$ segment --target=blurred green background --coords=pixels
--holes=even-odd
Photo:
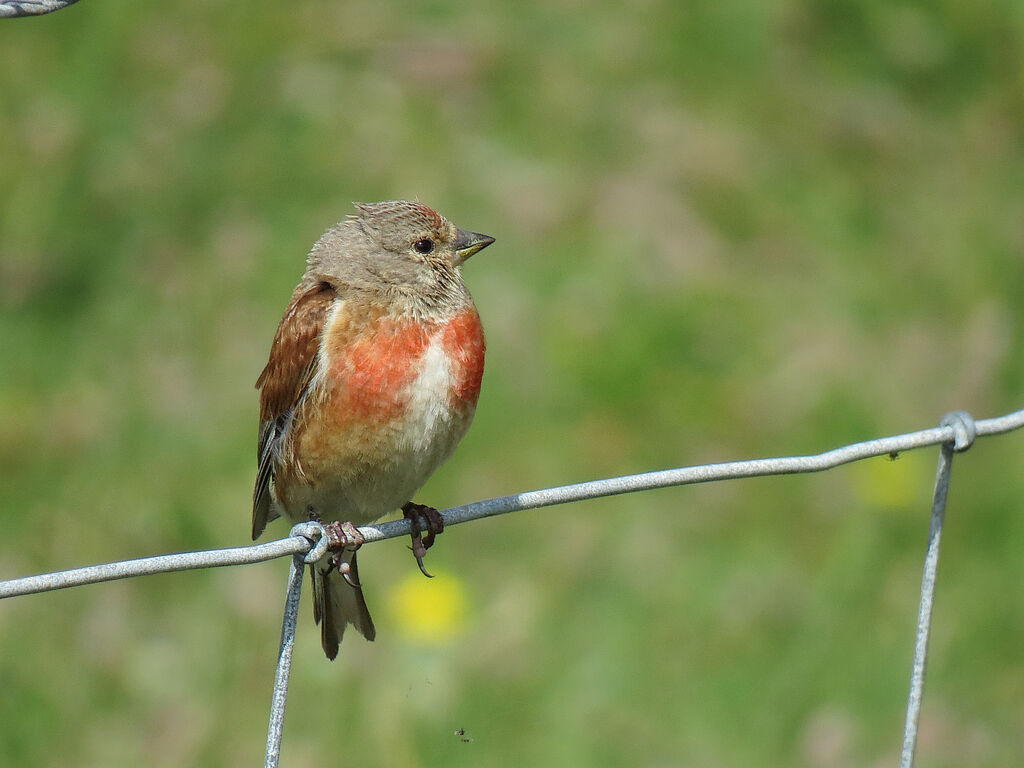
[[[145,555],[248,543],[257,410],[254,382],[309,245],[357,201],[417,197],[463,225],[499,239],[464,271],[488,329],[488,363],[475,424],[459,450],[417,499],[440,507],[567,482],[687,464],[807,452],[932,425],[952,407],[991,417],[1024,406],[1024,19],[1020,2],[724,1],[549,2],[238,2],[87,0],[54,15],[0,23],[0,578]],[[936,450],[822,473],[666,490],[508,516],[450,529],[428,556],[434,582],[418,576],[403,540],[371,546],[360,560],[379,641],[348,637],[336,664],[324,661],[305,594],[281,759],[283,766],[894,766],[898,750]],[[261,763],[287,567],[276,563],[147,578],[11,600],[0,605],[0,763],[21,766],[249,766]],[[985,439],[955,461],[920,742],[920,766],[1017,766],[1024,756],[1024,434]]]

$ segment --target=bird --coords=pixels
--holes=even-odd
[[[426,576],[421,557],[444,525],[436,510],[410,501],[436,469],[449,458],[473,420],[483,375],[485,341],[480,316],[460,273],[466,260],[495,241],[492,237],[456,227],[443,216],[417,200],[353,204],[356,211],[326,231],[308,253],[304,272],[293,292],[274,337],[267,363],[256,381],[260,403],[256,477],[253,495],[252,538],[257,539],[271,520],[282,516],[294,522],[346,521],[350,531],[399,509],[413,521],[413,553]],[[320,627],[322,648],[329,659],[335,658],[348,623],[370,641],[377,635],[359,583],[355,549],[348,548],[310,566],[315,620]],[[421,538],[420,518],[426,522],[427,538]]]

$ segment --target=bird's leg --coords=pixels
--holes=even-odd
[[[328,540],[328,547],[331,553],[327,560],[328,564],[327,574],[336,567],[347,583],[354,588],[362,587],[352,576],[350,563],[343,558],[344,551],[357,551],[366,540],[353,523],[334,521],[324,526]]]
[[[411,548],[420,570],[427,578],[432,578],[431,574],[427,572],[423,564],[423,558],[427,551],[433,544],[436,535],[444,531],[444,522],[439,512],[431,507],[409,501],[402,508],[403,516],[410,520],[412,544]],[[426,526],[426,536],[421,536],[421,517]]]

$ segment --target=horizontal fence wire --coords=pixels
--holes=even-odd
[[[731,479],[818,472],[866,458],[889,455],[926,446],[941,445],[922,583],[900,767],[909,768],[913,764],[922,696],[940,539],[953,453],[968,449],[977,437],[1001,434],[1024,427],[1024,409],[1003,416],[975,421],[962,410],[945,415],[939,427],[852,444],[817,454],[709,464],[623,476],[509,495],[441,510],[445,527],[502,514],[639,491]],[[317,561],[328,552],[328,535],[320,523],[297,524],[287,538],[251,546],[165,555],[104,564],[0,582],[0,599],[149,574],[256,563],[286,556],[292,556],[268,731],[265,768],[278,767],[284,712],[304,564]],[[412,521],[403,519],[358,528],[366,543],[410,534]]]
[[[307,554],[314,544],[302,535],[295,534],[290,537],[258,545],[155,556],[91,566],[4,581],[0,581],[0,599],[17,596],[146,575],[206,568],[259,563],[289,555]]]
[[[509,495],[440,510],[445,527],[496,515],[639,491],[731,479],[818,472],[859,460],[955,441],[956,426],[948,425],[852,444],[814,455],[770,458],[701,465],[622,476]],[[251,546],[174,554],[123,561],[4,581],[0,581],[0,599],[10,597],[143,575],[203,568],[256,563],[284,556],[308,553],[314,544],[307,536],[295,534],[287,538]],[[1024,426],[1024,409],[1004,416],[974,422],[977,437],[1005,433]],[[358,528],[367,543],[408,535],[411,529],[410,520],[401,519]]]

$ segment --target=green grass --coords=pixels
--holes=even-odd
[[[1020,408],[1024,381],[1024,16],[1016,4],[832,2],[464,3],[158,3],[87,0],[53,16],[0,22],[0,578],[156,553],[246,543],[257,412],[253,384],[309,245],[355,201],[418,196],[462,225],[499,238],[465,270],[488,331],[488,367],[474,429],[418,500],[441,506],[589,478],[710,461],[799,453],[932,425],[952,407],[985,417]],[[414,564],[400,541],[370,547],[360,561],[380,640],[346,639],[339,662],[325,663],[304,604],[284,738],[283,765],[842,766],[893,764],[898,750],[934,461],[932,450],[810,476],[667,490],[509,516],[449,530],[429,556],[440,577],[461,587],[468,607],[457,632],[441,643],[419,640],[386,607]],[[0,608],[0,762],[6,765],[252,765],[261,759],[287,564],[279,562],[250,568],[163,576],[7,601]],[[1011,436],[984,440],[955,462],[919,753],[921,766],[1020,765],[1024,624],[1024,443]]]

